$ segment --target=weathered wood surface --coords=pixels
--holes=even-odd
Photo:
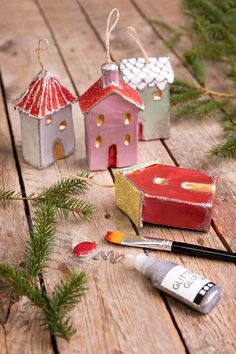
[[[219,176],[219,182],[214,219],[219,235],[223,237],[234,251],[236,251],[236,241],[235,237],[236,229],[236,183],[235,174],[236,164],[235,160],[231,159],[224,160],[220,159],[213,159],[208,153],[211,146],[224,139],[222,127],[220,125],[215,116],[213,119],[209,119],[197,121],[191,120],[184,120],[173,125],[171,132],[172,139],[166,141],[166,144],[179,164],[183,166],[187,166],[204,170],[214,170]],[[148,0],[144,2],[139,0],[133,1],[145,19],[162,21],[174,28],[178,28],[179,24],[188,28],[189,22],[189,18],[183,14],[180,1],[176,0],[169,2],[163,2],[162,7],[154,0]],[[222,65],[210,62],[207,66],[207,86],[213,89],[224,92],[228,92],[232,90],[232,81],[226,79],[224,73]],[[182,40],[175,50],[177,54],[181,55],[185,49],[191,48],[191,44]],[[176,75],[186,77],[186,69],[180,66],[181,62],[176,67]],[[164,31],[163,33],[152,21],[154,29],[166,39],[167,35]],[[152,48],[148,52],[153,53]]]
[[[101,261],[96,264],[79,264],[70,254],[71,245],[83,237],[96,241],[104,251],[115,249],[101,241],[106,230],[118,229],[134,233],[131,223],[114,205],[114,190],[94,188],[86,196],[98,206],[95,219],[89,225],[72,220],[60,224],[54,252],[51,258],[50,267],[44,277],[47,291],[50,292],[68,268],[80,266],[90,273],[89,289],[86,295],[71,314],[77,329],[77,335],[69,343],[57,338],[57,345],[60,353],[179,353],[187,351],[194,353],[231,353],[235,351],[235,318],[234,311],[236,303],[234,287],[236,272],[234,265],[181,256],[175,257],[160,252],[153,255],[163,259],[172,259],[195,271],[203,274],[223,286],[225,293],[219,307],[209,315],[202,316],[169,298],[164,302],[158,291],[152,289],[148,281],[134,271],[126,271],[122,264],[112,265],[107,262]],[[139,55],[139,51],[126,34],[125,27],[130,24],[141,29],[141,37],[151,55],[169,55],[176,71],[180,74],[191,77],[174,53],[169,52],[161,40],[131,2],[119,0],[115,2],[106,0],[101,2],[92,0],[49,2],[45,0],[38,0],[34,4],[31,0],[4,2],[4,3],[3,10],[4,34],[1,45],[7,47],[0,55],[3,80],[22,175],[27,192],[40,191],[64,176],[86,168],[84,145],[83,119],[77,104],[73,107],[77,144],[76,154],[43,171],[38,171],[23,163],[18,113],[13,110],[11,100],[18,95],[29,82],[39,69],[34,51],[39,37],[47,37],[52,43],[49,51],[43,56],[46,68],[60,78],[63,83],[73,90],[72,84],[80,94],[100,76],[100,66],[106,58],[103,45],[107,13],[115,6],[119,8],[121,16],[120,23],[112,36],[112,53],[117,60],[127,56]],[[217,139],[216,132],[220,132],[218,123],[212,121],[211,130],[206,128],[206,124],[192,121],[178,124],[172,130],[172,138],[166,143],[171,151],[171,156],[160,141],[144,142],[140,144],[140,162],[160,156],[164,163],[173,164],[173,156],[182,165],[205,169],[217,169],[222,173],[226,186],[221,187],[219,198],[223,200],[229,211],[228,219],[221,217],[222,205],[217,206],[215,220],[233,235],[233,223],[229,228],[226,220],[234,221],[231,201],[224,199],[234,197],[230,183],[235,177],[231,168],[235,164],[228,161],[213,165],[212,161],[206,157],[206,150]],[[8,327],[9,332],[14,333],[14,322],[18,318],[27,325],[17,337],[17,346],[8,346],[8,353],[51,353],[47,332],[43,337],[35,329],[35,339],[31,332],[37,321],[30,316],[16,315],[12,310],[13,320]],[[140,231],[143,235],[150,234],[177,240],[202,244],[223,249],[223,245],[213,229],[207,234],[146,226]],[[109,171],[95,174],[96,181],[103,183],[113,183]],[[199,156],[198,141],[204,132],[205,145]],[[148,1],[147,9],[153,9],[157,12],[155,1]],[[0,330],[0,343],[4,341],[4,330]],[[14,250],[22,249],[23,241],[18,249],[14,244]],[[114,248],[118,251],[128,251],[118,247]],[[226,238],[232,247],[234,242]],[[30,340],[34,343],[35,347],[30,347]],[[3,145],[11,147],[10,141]],[[144,3],[137,4],[145,8]],[[129,252],[138,252],[129,248]]]
[[[1,294],[0,301],[0,354],[11,353],[21,353],[24,346],[24,353],[32,353],[41,354],[46,352],[51,353],[51,345],[49,335],[40,328],[39,322],[36,318],[36,312],[29,303],[27,299],[23,298],[18,301],[10,299],[6,294]],[[0,205],[0,240],[1,244],[0,251],[0,261],[10,263],[17,265],[21,263],[23,254],[28,236],[28,230],[23,203],[19,201],[11,204],[5,210]],[[10,189],[20,191],[19,177],[13,155],[12,146],[5,108],[4,106],[2,92],[0,92],[0,115],[1,119],[0,130],[0,189]],[[2,48],[3,43],[1,43],[0,48]]]

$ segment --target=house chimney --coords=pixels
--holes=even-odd
[[[102,72],[102,87],[104,88],[110,85],[114,85],[119,86],[119,68],[117,63],[106,63],[101,66]]]

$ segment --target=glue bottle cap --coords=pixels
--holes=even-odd
[[[134,255],[132,254],[128,254],[127,256],[126,254],[126,259],[127,259],[129,264],[136,269],[141,272],[145,274],[146,266],[148,266],[149,261],[150,261],[149,257],[143,254]]]

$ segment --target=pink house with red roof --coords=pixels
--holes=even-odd
[[[132,165],[137,162],[138,148],[138,127],[139,111],[144,109],[143,103],[138,93],[130,86],[124,83],[119,77],[119,69],[117,63],[107,63],[102,66],[102,77],[83,94],[79,99],[80,107],[84,115],[85,121],[86,151],[89,168],[91,170],[104,170],[110,167],[123,167]]]
[[[33,80],[29,86],[17,100],[16,98],[15,107],[20,113],[23,151],[23,155],[26,162],[35,167],[41,169],[53,164],[56,160],[66,157],[74,151],[75,143],[74,130],[72,116],[72,109],[71,105],[79,99],[60,83],[58,79],[48,72],[43,69]]]

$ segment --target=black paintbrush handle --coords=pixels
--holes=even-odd
[[[171,248],[172,253],[173,252],[180,253],[192,256],[209,258],[219,260],[236,263],[236,253],[229,252],[216,249],[185,243],[174,241],[173,242]]]

